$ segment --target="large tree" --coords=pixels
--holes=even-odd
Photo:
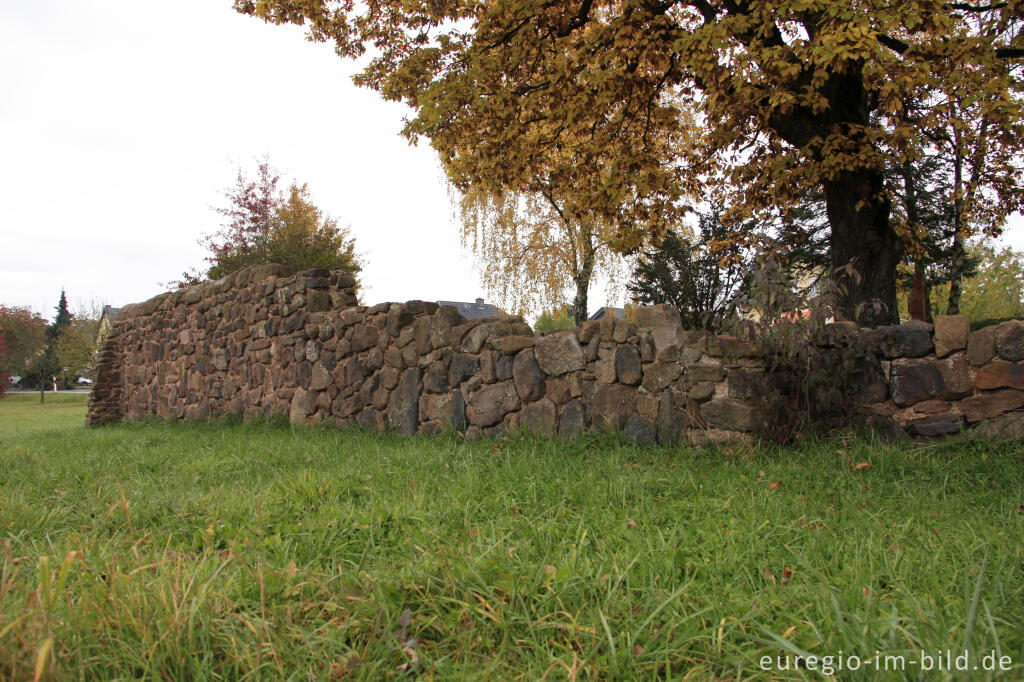
[[[575,323],[580,326],[587,319],[590,286],[595,277],[601,274],[613,282],[620,273],[623,259],[607,246],[613,232],[607,224],[586,213],[568,214],[558,189],[551,187],[540,193],[493,192],[471,187],[459,195],[456,205],[462,224],[463,243],[472,250],[477,259],[483,283],[491,296],[505,309],[519,313],[565,307],[568,297],[566,292],[572,291],[571,304]]]
[[[46,344],[46,336],[47,322],[42,316],[27,307],[7,306],[0,305],[0,327],[5,338],[7,352],[0,356],[0,373],[17,376],[25,376],[35,358],[44,351]]]
[[[226,220],[219,230],[204,237],[201,242],[210,252],[206,272],[184,273],[180,286],[192,284],[205,278],[216,279],[252,265],[268,263],[277,263],[303,269],[321,267],[358,274],[361,264],[348,229],[339,227],[337,221],[326,214],[313,203],[307,185],[292,183],[285,192],[279,188],[280,176],[265,159],[258,164],[255,178],[250,178],[242,169],[238,170],[235,186],[224,192],[228,205],[216,209]]]
[[[861,314],[865,322],[895,319],[896,273],[902,241],[890,222],[891,199],[883,181],[883,170],[902,155],[912,153],[921,131],[904,113],[903,102],[923,85],[937,91],[963,86],[1012,102],[1020,75],[1009,65],[1024,56],[1020,0],[993,3],[800,0],[523,0],[519,2],[384,0],[356,4],[350,0],[235,0],[237,10],[277,23],[308,23],[312,40],[333,40],[341,56],[359,57],[370,47],[375,55],[357,81],[414,107],[416,112],[403,131],[411,138],[428,136],[455,183],[531,192],[538,177],[573,191],[568,213],[593,212],[621,227],[616,246],[635,249],[648,237],[658,238],[709,182],[723,181],[735,190],[747,215],[769,205],[796,201],[810,187],[821,187],[826,197],[834,265],[854,261],[862,276],[843,298],[843,309],[852,317],[859,301],[876,298],[887,305],[882,315]]]

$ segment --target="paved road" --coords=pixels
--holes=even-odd
[[[60,390],[55,393],[59,394],[79,394],[88,395],[92,389],[86,388],[87,389]],[[17,389],[10,389],[5,392],[7,394],[39,394],[39,390]],[[55,391],[46,391],[46,395],[53,395]]]

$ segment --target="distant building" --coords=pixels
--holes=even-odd
[[[612,314],[617,319],[622,320],[626,320],[628,319],[625,308],[605,307],[600,308],[587,319],[592,320],[600,320]]]
[[[109,335],[120,308],[108,305],[104,305],[97,327],[97,350],[100,350]]]
[[[450,306],[455,307],[460,314],[467,320],[484,318],[497,317],[501,311],[493,305],[486,304],[482,298],[478,298],[473,302],[443,301],[435,301],[440,306]]]

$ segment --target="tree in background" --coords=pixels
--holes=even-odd
[[[71,325],[73,317],[68,307],[66,293],[62,290],[59,302],[55,309],[56,313],[53,322],[44,326],[43,340],[37,352],[29,361],[26,371],[27,376],[23,383],[36,386],[40,391],[40,402],[45,402],[45,389],[55,385],[59,376],[63,384],[62,368],[56,354],[57,343],[67,328]]]
[[[699,237],[693,239],[676,231],[668,231],[658,246],[644,252],[637,262],[632,280],[626,287],[638,305],[669,303],[679,310],[685,327],[696,329],[717,329],[724,320],[734,314],[738,297],[749,263],[742,250],[733,243],[724,249],[713,249],[714,243],[728,234],[721,221],[721,209],[717,208],[699,215]]]
[[[596,276],[604,276],[614,285],[620,273],[623,258],[611,250],[608,242],[613,232],[609,225],[588,214],[570,213],[554,187],[535,193],[493,192],[470,187],[454,201],[462,227],[462,242],[475,254],[484,289],[504,308],[522,314],[542,308],[553,310],[566,307],[568,291],[572,291],[571,308],[576,327],[587,319],[590,286]]]
[[[268,263],[279,263],[299,270],[319,267],[346,271],[356,276],[361,269],[361,263],[355,251],[355,243],[347,228],[339,228],[337,221],[324,213],[313,204],[307,185],[291,184],[285,193],[278,189],[280,176],[265,159],[258,164],[256,177],[252,180],[239,168],[234,188],[224,192],[229,204],[216,210],[226,219],[220,230],[203,238],[200,243],[212,253],[205,259],[209,265],[204,273],[184,273],[178,287],[194,284],[204,279],[217,279],[249,266]]]
[[[55,354],[66,381],[76,383],[79,377],[92,378],[93,369],[98,351],[99,335],[99,322],[103,308],[103,304],[95,301],[90,304],[79,305],[72,316],[72,320],[57,340],[55,346]]]
[[[236,10],[275,23],[308,23],[310,40],[333,41],[339,55],[356,58],[372,48],[374,55],[356,81],[416,110],[402,132],[410,138],[429,137],[453,183],[461,190],[474,185],[497,191],[537,192],[539,179],[572,194],[569,215],[590,214],[617,227],[616,247],[627,251],[659,240],[710,184],[721,185],[735,230],[765,209],[796,204],[808,190],[822,189],[827,207],[833,270],[853,264],[860,276],[842,291],[840,304],[847,317],[872,325],[896,320],[896,268],[902,256],[902,240],[890,220],[892,200],[884,181],[884,169],[916,154],[926,130],[903,106],[913,96],[937,101],[954,90],[1009,104],[989,125],[1008,130],[1021,119],[1020,70],[1024,16],[1017,2],[811,2],[696,0],[461,2],[235,0]],[[577,161],[570,175],[565,158]],[[1024,140],[1007,140],[1018,151]],[[874,299],[884,305],[861,306]]]
[[[0,373],[23,377],[29,372],[34,360],[45,350],[47,322],[42,316],[27,307],[12,307],[0,305],[0,328],[2,328],[7,350],[6,354],[0,356]]]
[[[8,387],[10,379],[10,375],[3,368],[10,353],[2,324],[0,324],[0,398],[5,393]]]
[[[572,310],[568,306],[563,308],[543,311],[538,317],[533,326],[534,332],[546,332],[558,330],[571,329],[581,325],[576,320]]]
[[[968,315],[972,321],[979,322],[989,320],[1024,319],[1024,253],[1005,247],[999,249],[989,246],[968,247],[968,256],[975,255],[979,261],[976,273],[965,281],[961,301],[959,312]]]
[[[969,316],[973,325],[1010,319],[1024,319],[1024,254],[1009,247],[994,247],[981,240],[968,243],[965,249],[965,257],[968,262],[975,264],[964,280],[959,313]],[[928,314],[929,319],[948,314],[948,297],[950,284],[948,280],[933,285]],[[901,293],[899,303],[901,315],[908,319],[907,294]]]
[[[915,275],[922,275],[927,300],[933,287],[948,283],[943,307],[950,315],[959,313],[964,280],[971,275],[978,259],[967,251],[968,240],[981,236],[993,237],[1000,233],[1008,216],[1024,207],[1024,185],[1021,181],[1022,163],[1017,141],[1024,136],[1024,124],[1019,117],[1020,97],[995,96],[990,92],[959,85],[938,93],[925,90],[905,103],[905,113],[924,133],[920,143],[887,174],[891,193],[895,196],[893,218],[898,230],[904,237]]]

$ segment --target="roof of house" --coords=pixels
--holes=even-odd
[[[495,306],[485,303],[482,298],[478,298],[473,302],[445,301],[435,301],[440,306],[450,306],[455,307],[460,314],[467,320],[483,318],[496,317],[500,312]]]
[[[624,320],[628,319],[624,308],[607,307],[603,307],[598,309],[595,313],[588,318],[590,320],[598,320],[602,319],[611,313],[613,313],[616,319]]]

